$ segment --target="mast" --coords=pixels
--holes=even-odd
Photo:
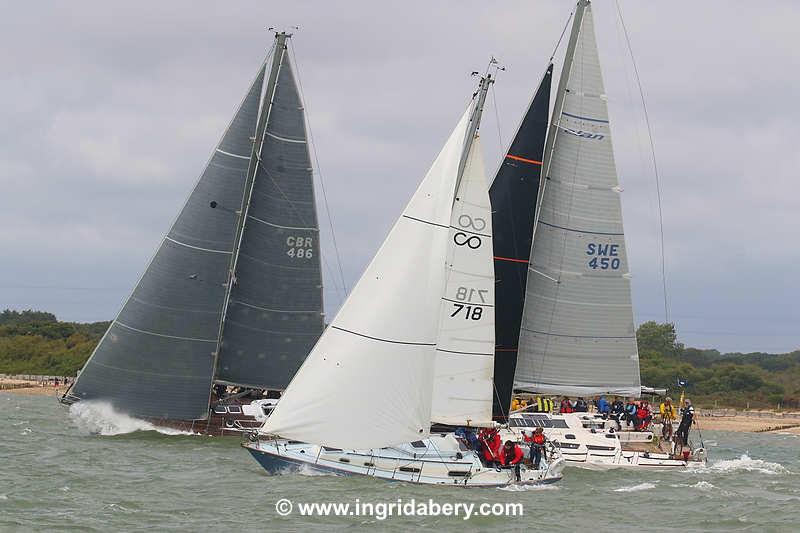
[[[214,379],[216,379],[217,369],[232,288],[236,281],[236,271],[242,239],[250,205],[255,178],[260,160],[260,154],[264,139],[267,122],[272,105],[278,76],[287,48],[286,41],[292,35],[285,32],[275,32],[275,38],[273,58],[259,115],[257,122],[256,133],[253,140],[243,197],[238,219],[228,275],[222,312],[213,365]]]
[[[479,128],[483,109],[488,90],[490,86],[494,81],[491,75],[487,73],[487,75],[481,78],[478,90],[476,94],[475,104],[471,113],[458,169],[456,185],[457,190],[464,172],[471,149]]]
[[[590,4],[589,0],[578,0],[575,10],[570,36],[568,43],[556,93],[556,98],[545,144],[543,164],[543,180],[541,180],[537,200],[537,206],[534,224],[532,240],[535,240],[536,230],[539,224],[542,202],[550,172],[555,141],[560,124],[565,97],[573,65],[575,49],[579,36],[586,7]]]

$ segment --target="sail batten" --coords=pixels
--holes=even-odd
[[[557,107],[548,142],[552,149],[544,155],[547,178],[540,189],[538,212],[531,252],[514,385],[516,389],[543,393],[587,396],[604,393],[636,395],[640,393],[639,366],[632,311],[629,268],[623,228],[619,186],[613,153],[606,100],[603,84],[590,5],[580,1],[557,96]]]

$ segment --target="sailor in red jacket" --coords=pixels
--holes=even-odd
[[[502,445],[502,440],[496,429],[490,428],[485,428],[480,431],[478,437],[482,446],[482,451],[484,459],[488,465],[498,464],[502,464],[503,459],[501,451]]]
[[[526,443],[530,444],[530,457],[535,469],[538,470],[544,453],[546,459],[546,450],[545,446],[546,442],[546,438],[541,427],[537,427],[533,433],[529,435],[525,432],[523,432],[523,437]]]
[[[508,468],[514,467],[516,479],[519,482],[521,478],[520,473],[520,464],[524,456],[524,453],[519,445],[509,440],[505,442],[501,455],[502,465]]]

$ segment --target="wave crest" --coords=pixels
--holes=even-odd
[[[654,483],[650,483],[644,482],[646,483],[641,483],[636,485],[630,486],[621,487],[613,490],[615,492],[634,492],[653,489],[657,487]]]
[[[169,428],[160,427],[147,421],[135,418],[123,413],[116,411],[110,403],[106,402],[89,400],[75,403],[70,406],[69,413],[73,421],[80,430],[90,434],[106,436],[113,436],[131,433],[139,431],[153,431],[167,435],[193,435],[193,433]]]
[[[726,459],[717,461],[711,464],[693,467],[690,466],[689,470],[698,473],[731,473],[743,471],[750,472],[756,472],[771,475],[791,474],[791,472],[782,465],[778,463],[766,461],[759,459],[754,459],[745,453],[738,458],[734,459]]]

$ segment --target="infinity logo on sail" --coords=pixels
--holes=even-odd
[[[569,128],[563,127],[565,128],[561,128],[564,132],[572,135],[587,139],[596,140],[600,140],[606,137],[602,134],[588,132],[580,130],[576,130]]]

